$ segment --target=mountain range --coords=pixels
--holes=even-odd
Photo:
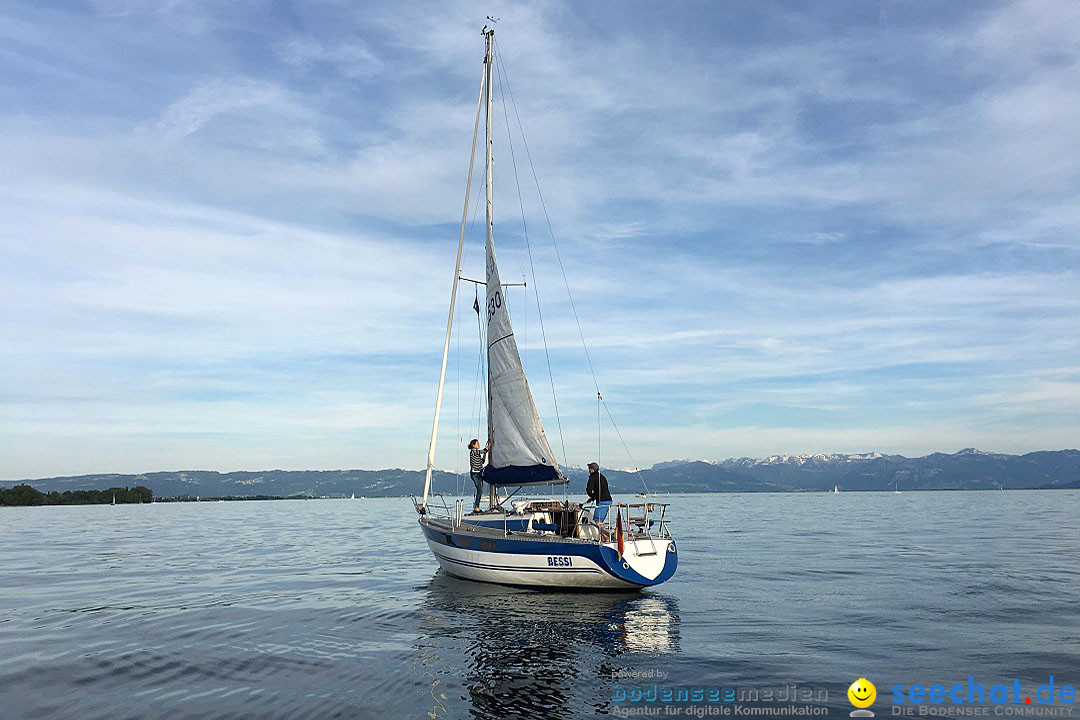
[[[679,460],[663,462],[646,469],[604,469],[613,493],[652,492],[793,492],[826,491],[837,487],[842,491],[1044,489],[1080,488],[1080,450],[1041,451],[1018,455],[985,452],[968,447],[954,454],[936,453],[916,458],[876,453],[856,454],[776,455],[765,458],[731,458],[720,461]],[[423,470],[386,469],[375,470],[219,472],[211,471],[165,471],[133,475],[101,474],[0,482],[0,487],[26,482],[42,492],[138,486],[150,487],[156,497],[349,496],[385,497],[418,494],[422,486]],[[471,481],[448,472],[436,471],[433,476],[433,490],[453,495],[464,487],[471,495]],[[580,467],[567,468],[573,494],[583,494],[586,474]]]

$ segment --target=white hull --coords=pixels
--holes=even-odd
[[[543,588],[633,590],[661,583],[673,574],[677,564],[677,550],[671,538],[645,537],[625,541],[623,555],[619,556],[614,542],[605,543],[571,540],[529,540],[520,534],[507,538],[500,533],[462,528],[453,529],[437,521],[429,525],[424,523],[427,542],[440,567],[449,574],[463,579],[500,584]]]
[[[493,568],[489,558],[482,557],[491,554],[446,547],[428,539],[428,543],[441,568],[450,575],[468,580],[509,585],[556,588],[577,587],[581,588],[626,590],[640,587],[608,575],[593,561],[582,557],[580,567],[566,570],[551,569],[546,566],[547,556],[523,555],[498,553],[498,562],[505,567]]]

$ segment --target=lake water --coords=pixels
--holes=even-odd
[[[1080,491],[808,494],[729,494],[670,496],[681,557],[675,578],[654,590],[629,594],[542,593],[457,581],[438,572],[407,499],[326,500],[0,509],[0,718],[357,718],[394,717],[505,718],[586,717],[644,707],[618,700],[618,693],[658,683],[661,688],[810,688],[828,692],[820,704],[830,717],[848,717],[847,686],[862,676],[878,685],[877,716],[890,717],[889,687],[967,682],[968,674],[987,686],[1019,679],[1028,694],[1053,676],[1056,685],[1080,685]]]

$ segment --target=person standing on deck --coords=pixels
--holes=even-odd
[[[589,475],[586,490],[589,499],[596,502],[596,508],[593,514],[593,519],[600,524],[605,522],[612,499],[609,491],[607,479],[599,470],[598,464],[591,461],[588,465]]]
[[[470,457],[470,474],[475,486],[475,495],[473,512],[480,512],[480,507],[483,485],[482,475],[486,458],[490,448],[490,443],[481,451],[478,439],[472,439],[468,445]]]

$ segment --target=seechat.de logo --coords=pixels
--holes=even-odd
[[[872,705],[876,698],[876,688],[871,682],[864,678],[858,678],[848,689],[847,694],[850,702],[856,709],[850,713],[850,717],[874,717],[874,713],[866,709]]]

